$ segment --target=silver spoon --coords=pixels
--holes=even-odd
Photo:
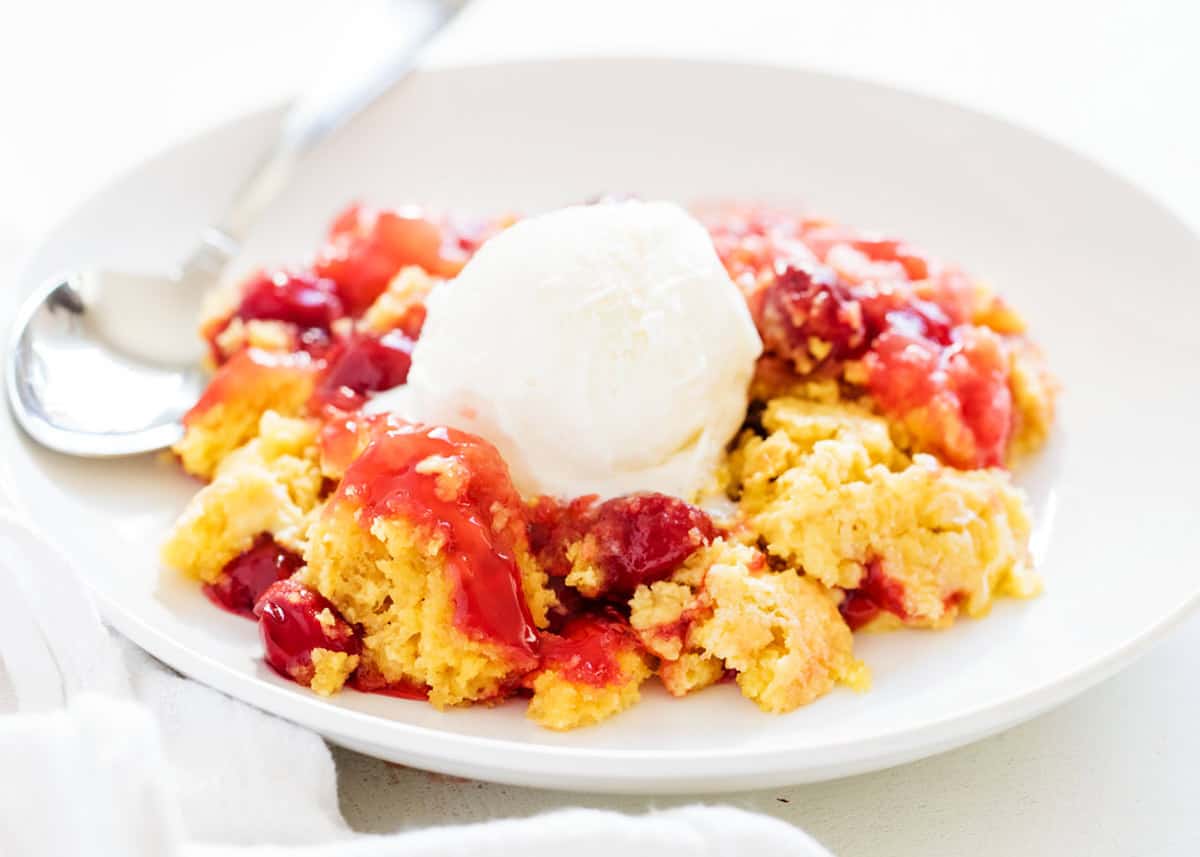
[[[147,452],[170,446],[182,436],[182,416],[201,394],[206,378],[198,363],[202,348],[195,330],[204,294],[232,259],[253,223],[286,183],[299,159],[409,72],[417,51],[457,15],[469,0],[380,0],[350,24],[318,85],[294,101],[282,124],[278,138],[240,189],[222,219],[204,231],[200,243],[176,272],[154,276],[107,270],[82,270],[37,288],[17,314],[6,376],[9,403],[16,420],[34,440],[57,451],[84,457],[113,457]]]

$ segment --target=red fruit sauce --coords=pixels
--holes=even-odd
[[[716,527],[704,511],[677,498],[657,493],[638,493],[615,498],[599,503],[592,497],[578,498],[565,506],[547,498],[541,498],[533,511],[532,540],[538,557],[551,575],[566,575],[571,568],[565,552],[571,544],[589,536],[595,553],[588,557],[604,574],[604,595],[629,596],[640,584],[656,582],[668,576],[701,547],[716,537]]]
[[[367,665],[360,664],[348,681],[348,685],[359,692],[383,695],[399,698],[419,700],[428,700],[428,687],[413,682],[405,681],[397,681],[389,682]]]
[[[281,380],[288,375],[298,379],[315,375],[320,364],[304,352],[277,353],[250,348],[238,352],[220,367],[214,375],[199,400],[184,416],[183,421],[186,426],[213,407],[254,387],[269,382],[274,375]]]
[[[319,277],[310,271],[259,271],[243,284],[240,305],[226,318],[205,331],[211,352],[219,364],[225,357],[217,345],[217,339],[233,319],[280,321],[296,328],[296,344],[300,349],[319,355],[329,341],[331,328],[335,320],[343,316],[344,311],[333,281]]]
[[[543,634],[540,646],[541,668],[556,671],[569,681],[601,687],[621,682],[625,676],[617,658],[621,652],[636,649],[638,644],[627,624],[617,616],[602,616],[586,615],[570,620],[560,634]]]
[[[906,423],[921,444],[955,466],[965,468],[1003,466],[1014,418],[1004,341],[990,330],[969,325],[980,299],[970,280],[960,271],[935,260],[901,241],[869,235],[847,227],[764,209],[726,206],[708,217],[707,224],[722,262],[744,291],[769,354],[785,360],[803,375],[827,362],[863,359],[868,375],[867,389],[887,416]],[[828,353],[811,353],[814,339],[830,346]]]
[[[845,591],[845,597],[839,607],[841,613],[851,630],[856,630],[875,618],[882,611],[890,612],[905,621],[909,616],[904,604],[904,588],[902,583],[886,575],[879,560],[873,560],[867,564],[866,572],[858,588]]]
[[[319,378],[313,395],[317,406],[330,406],[343,411],[351,411],[361,407],[369,393],[385,390],[405,383],[411,366],[411,355],[415,342],[401,330],[393,330],[381,335],[357,332],[333,346],[326,356],[326,366]]]
[[[269,534],[261,534],[251,548],[226,564],[216,582],[203,585],[203,590],[208,598],[223,609],[250,618],[254,618],[254,606],[263,592],[274,582],[290,577],[303,565],[303,560],[296,554],[278,545]]]
[[[532,667],[537,636],[523,593],[520,571],[515,560],[517,546],[528,540],[523,505],[513,486],[505,463],[495,448],[480,438],[451,428],[411,425],[390,419],[374,422],[371,442],[346,471],[334,501],[361,505],[366,521],[378,516],[398,517],[437,529],[445,536],[449,571],[457,587],[455,625],[473,637],[501,644]],[[462,478],[455,492],[435,473],[419,473],[417,466],[434,456],[443,458]],[[495,527],[497,510],[507,519]]]
[[[830,349],[827,359],[844,360],[859,357],[869,345],[869,333],[862,305],[849,288],[840,283],[830,270],[819,267],[802,267],[789,265],[780,270],[774,282],[764,290],[759,326],[766,347],[774,353],[784,355],[797,354],[806,359],[810,340],[815,339],[828,344]]]
[[[276,271],[259,273],[245,284],[242,299],[235,316],[244,320],[276,320],[293,324],[299,328],[318,328],[328,331],[335,320],[344,315],[341,302],[337,295],[336,284],[332,281],[309,272]]]
[[[361,643],[353,629],[326,598],[295,580],[285,579],[271,584],[263,593],[254,607],[254,614],[258,619],[266,662],[280,674],[302,685],[309,686],[314,675],[312,652],[317,648],[357,655],[361,650]],[[326,609],[334,619],[324,625],[318,617]]]
[[[983,329],[956,327],[948,344],[942,344],[918,333],[895,328],[881,335],[864,361],[868,370],[868,388],[883,411],[899,419],[916,410],[923,409],[922,418],[926,423],[921,439],[932,444],[944,459],[958,468],[1002,467],[1014,422],[1012,394],[1009,385],[1009,363],[1000,337]]]
[[[455,276],[477,246],[471,239],[462,239],[448,224],[436,222],[421,209],[382,210],[352,204],[332,224],[327,242],[318,255],[314,267],[317,273],[334,281],[347,312],[353,316],[361,315],[385,289],[390,280],[405,266],[416,265],[435,276],[450,277]]]
[[[585,536],[593,520],[595,507],[598,501],[598,495],[584,495],[565,503],[555,498],[543,495],[537,498],[529,510],[531,548],[539,563],[552,578],[564,577],[570,572],[571,562],[567,555],[567,549]]]

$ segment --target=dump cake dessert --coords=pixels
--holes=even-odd
[[[306,264],[261,271],[214,296],[201,327],[215,372],[174,450],[184,470],[204,481],[163,547],[164,562],[198,580],[214,603],[259,623],[265,661],[280,674],[323,695],[350,689],[424,700],[440,708],[523,699],[534,722],[560,731],[597,723],[635,704],[647,680],[680,697],[726,681],[766,712],[791,712],[838,687],[866,690],[871,675],[854,653],[855,633],[903,628],[946,628],[962,616],[982,617],[996,598],[1034,596],[1041,585],[1029,562],[1029,508],[1007,467],[1045,442],[1058,389],[1018,315],[978,280],[904,242],[775,208],[729,205],[686,211],[673,204],[627,200],[572,207],[533,217],[468,218],[418,210],[351,207],[336,219],[325,243]]]

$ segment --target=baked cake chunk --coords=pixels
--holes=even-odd
[[[985,613],[996,595],[1028,596],[1038,591],[1040,583],[1030,568],[1027,546],[1030,524],[1021,492],[1012,485],[1009,475],[999,469],[963,471],[941,465],[931,456],[919,454],[909,460],[890,440],[887,421],[857,406],[781,398],[770,401],[760,417],[762,432],[745,431],[730,459],[731,492],[737,499],[750,529],[762,539],[770,555],[796,567],[825,586],[845,589],[847,619],[857,626],[875,619],[921,626],[948,625],[961,608],[973,616]]]
[[[543,634],[541,642],[541,668],[529,678],[528,686],[534,691],[527,710],[528,717],[549,729],[566,730],[596,723],[628,708],[640,700],[639,685],[652,674],[641,646],[625,621],[617,614],[585,615],[571,620],[559,634]]]
[[[660,657],[658,675],[671,694],[681,696],[709,685],[731,672],[743,693],[766,711],[778,713],[792,710],[832,690],[838,683],[862,690],[869,684],[869,672],[853,655],[853,637],[837,608],[837,598],[814,580],[791,569],[773,570],[757,548],[720,538],[668,579],[639,587],[631,600],[631,624],[648,650]]]
[[[505,464],[491,445],[466,433],[442,427],[416,426],[381,418],[372,424],[370,442],[346,470],[340,485],[311,528],[302,580],[328,599],[346,620],[362,629],[362,653],[356,681],[364,689],[377,690],[395,686],[427,688],[430,702],[439,707],[497,698],[537,665],[537,627],[544,627],[553,596],[530,553],[524,508],[511,484]]]
[[[251,348],[239,352],[217,371],[202,397],[184,417],[185,436],[173,447],[187,473],[206,479],[212,477],[223,458],[255,436],[262,416],[269,410],[286,417],[300,416],[313,392],[318,367],[306,353],[277,353]]]
[[[257,437],[224,458],[216,469],[212,481],[193,496],[161,550],[164,563],[208,584],[218,583],[228,564],[252,549],[265,534],[273,543],[295,554],[303,552],[308,521],[319,502],[323,481],[317,461],[317,423],[309,420],[285,418],[269,410],[257,422]]]

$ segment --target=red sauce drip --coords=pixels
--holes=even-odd
[[[858,588],[846,591],[845,596],[839,608],[847,624],[852,630],[856,630],[875,618],[880,611],[890,612],[905,621],[909,616],[904,604],[904,589],[903,584],[885,574],[880,560],[873,560],[867,564],[866,572]]]
[[[204,585],[203,591],[212,602],[233,613],[254,619],[253,608],[263,592],[276,581],[290,577],[303,565],[303,560],[296,554],[278,545],[269,534],[261,534],[251,548],[226,564],[217,581]]]
[[[315,672],[311,653],[318,648],[353,654],[361,652],[361,643],[353,629],[326,598],[293,579],[284,579],[270,585],[261,596],[253,609],[258,620],[266,662],[281,675],[305,686],[310,685]],[[317,617],[327,609],[334,621],[324,623]]]
[[[388,421],[377,423],[371,442],[346,471],[335,500],[359,505],[367,521],[378,516],[398,517],[439,530],[446,539],[447,566],[456,588],[455,625],[473,637],[503,645],[532,666],[537,635],[524,597],[520,573],[515,560],[517,547],[528,540],[523,505],[511,482],[507,467],[496,449],[480,438],[451,428],[420,426]],[[417,466],[434,456],[444,459],[449,471],[442,474],[417,472]]]
[[[364,664],[360,665],[348,680],[348,685],[359,692],[377,694],[406,699],[419,700],[428,700],[429,687],[408,681],[397,681],[389,682],[381,675]]]
[[[354,316],[361,315],[386,288],[391,279],[405,266],[416,265],[436,276],[449,277],[456,275],[476,246],[469,237],[460,238],[449,224],[437,222],[420,209],[382,210],[353,204],[333,222],[326,244],[318,255],[314,266],[317,273],[334,281],[347,312]]]
[[[414,341],[401,330],[392,330],[382,335],[355,333],[335,345],[326,356],[326,366],[319,379],[313,396],[317,404],[336,408],[343,411],[351,411],[361,407],[370,393],[388,389],[405,383],[411,366],[411,357]]]
[[[617,657],[621,652],[635,650],[638,645],[627,624],[616,615],[578,617],[569,622],[560,634],[543,634],[540,647],[541,669],[555,670],[569,681],[599,687],[620,683],[625,678]]]

